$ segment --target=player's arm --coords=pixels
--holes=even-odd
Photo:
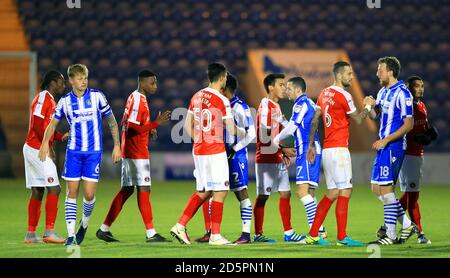
[[[49,153],[49,142],[50,140],[54,135],[56,128],[60,121],[60,120],[55,117],[53,117],[46,129],[43,136],[41,147],[40,147],[38,156],[41,161],[45,161],[46,158]]]
[[[308,146],[307,159],[310,163],[314,163],[316,155],[316,151],[314,141],[315,143],[315,136],[317,132],[321,115],[321,110],[320,106],[316,106],[316,109],[310,125],[310,131],[308,141],[309,142]]]
[[[111,112],[106,118],[113,139],[114,145],[114,146],[112,154],[112,159],[113,163],[116,163],[120,161],[121,157],[119,133],[118,125],[113,113]]]
[[[375,104],[375,99],[372,98],[374,97],[368,96],[366,98],[365,96],[363,103],[365,106],[365,107],[359,114],[356,110],[352,113],[348,114],[357,124],[361,124],[364,119],[368,116],[372,109],[372,108]]]
[[[246,130],[243,128],[236,126],[232,117],[226,117],[223,119],[223,123],[225,126],[227,133],[234,136],[243,137],[246,135]]]
[[[372,145],[373,149],[379,150],[384,148],[389,142],[394,141],[402,137],[406,134],[413,129],[414,123],[414,121],[412,117],[408,117],[403,119],[403,125],[396,131],[383,139],[378,140]]]
[[[184,128],[190,137],[191,138],[194,140],[194,125],[193,112],[190,110],[189,110],[186,115],[186,119],[184,124]]]
[[[378,118],[380,111],[380,110],[379,106],[375,106],[370,112],[369,115],[370,119],[375,120]]]
[[[233,145],[232,149],[236,152],[237,152],[244,148],[253,141],[256,137],[256,132],[252,117],[249,110],[247,110],[241,115],[242,117],[242,124],[245,131],[246,132],[244,138],[234,145]]]

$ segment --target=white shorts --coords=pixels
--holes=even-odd
[[[196,180],[196,187],[197,191],[225,191],[230,189],[229,176],[228,160],[225,152],[217,154],[209,155],[193,155],[195,167],[194,173],[193,173]]]
[[[24,143],[23,151],[25,166],[26,186],[27,188],[36,187],[46,187],[59,186],[59,181],[56,166],[52,159],[51,160],[48,156],[45,161],[41,161],[38,156],[39,150],[35,149],[31,147]]]
[[[420,181],[422,174],[423,156],[419,156],[405,155],[400,172],[399,176],[400,186],[400,190],[403,192],[420,192]]]
[[[327,187],[329,189],[337,189],[341,190],[343,189],[352,188],[352,170],[351,159],[350,154],[348,148],[342,147],[338,147],[336,148],[329,148],[323,149],[322,156],[322,164],[326,181]]]
[[[121,186],[151,186],[150,163],[150,159],[134,159],[122,158],[121,182]]]
[[[268,164],[270,163],[256,163],[255,169],[256,173],[256,195],[271,195],[272,192],[285,192],[291,190],[289,181],[289,177],[288,172],[286,166],[282,163]]]

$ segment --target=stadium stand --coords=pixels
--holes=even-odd
[[[122,116],[124,100],[136,85],[134,77],[140,68],[149,67],[159,75],[159,93],[149,100],[154,113],[161,109],[186,106],[190,95],[205,84],[205,66],[209,61],[220,60],[239,76],[245,72],[246,49],[253,47],[286,48],[322,48],[327,49],[342,48],[347,49],[365,93],[375,95],[379,88],[378,80],[375,75],[377,58],[387,55],[397,56],[402,63],[401,79],[405,79],[412,74],[421,75],[426,82],[426,101],[429,107],[431,122],[440,129],[440,140],[428,148],[433,151],[450,151],[450,137],[448,133],[450,114],[450,101],[448,97],[450,69],[450,44],[448,37],[450,5],[441,5],[442,1],[428,1],[424,7],[421,0],[398,1],[382,0],[382,9],[369,9],[362,0],[308,0],[302,1],[272,0],[247,1],[233,0],[220,2],[209,0],[167,1],[150,1],[82,0],[81,10],[67,8],[66,1],[54,0],[18,0],[18,8],[32,50],[38,53],[40,74],[53,67],[63,72],[70,63],[83,62],[90,68],[90,86],[103,90],[107,95],[118,119]],[[159,133],[160,140],[152,144],[152,148],[178,150],[191,148],[185,144],[175,146],[170,142],[170,126],[161,129]],[[385,28],[387,20],[392,28]],[[113,142],[107,142],[105,146],[110,147]]]

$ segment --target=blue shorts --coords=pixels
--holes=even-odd
[[[296,160],[296,184],[309,184],[313,188],[317,188],[319,183],[320,172],[321,158],[321,154],[316,154],[316,158],[313,164],[309,163],[306,158],[307,150],[303,150],[305,151],[297,157]]]
[[[395,148],[390,147],[392,146],[388,146],[383,149],[377,151],[376,157],[374,161],[371,182],[373,184],[383,185],[387,185],[396,184],[399,174],[403,161],[405,155],[405,151],[403,149]]]
[[[89,153],[73,152],[67,151],[64,169],[62,176],[66,181],[78,181],[81,179],[88,181],[98,182],[100,175],[100,167],[102,156],[102,152]]]
[[[230,183],[230,190],[235,191],[240,191],[248,187],[248,161],[246,155],[236,155],[235,158],[231,159],[228,160],[230,179],[229,177]]]

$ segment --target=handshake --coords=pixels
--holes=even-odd
[[[376,101],[372,96],[367,96],[363,99],[363,103],[365,107],[366,106],[368,105],[372,107],[375,105]]]

